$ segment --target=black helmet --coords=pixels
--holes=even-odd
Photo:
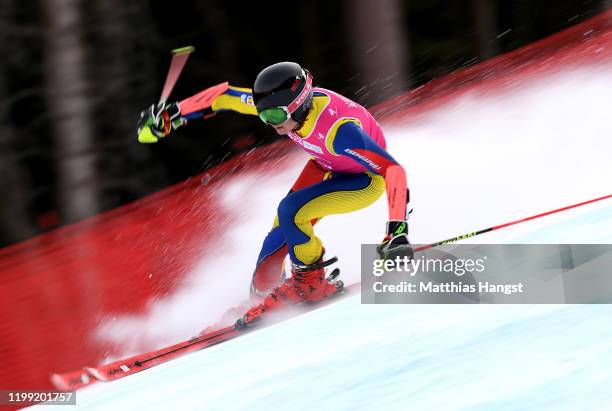
[[[304,121],[312,105],[313,92],[312,77],[308,71],[301,68],[299,64],[292,62],[280,62],[267,67],[258,74],[255,80],[253,88],[253,98],[258,112],[274,107],[286,107],[294,120],[300,123]]]

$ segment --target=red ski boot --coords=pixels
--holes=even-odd
[[[266,297],[262,303],[253,307],[240,319],[236,323],[236,328],[242,328],[249,327],[260,321],[265,312],[286,306],[309,302],[317,302],[338,292],[343,286],[342,281],[335,279],[339,272],[335,269],[331,276],[325,279],[325,267],[332,264],[338,260],[334,257],[324,262],[321,258],[318,262],[308,266],[303,266],[292,264],[292,276],[284,281],[281,285],[277,287]]]

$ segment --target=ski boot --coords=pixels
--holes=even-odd
[[[292,276],[285,280],[281,285],[277,287],[266,297],[262,303],[255,306],[248,310],[246,314],[236,322],[236,328],[241,329],[252,326],[261,320],[264,313],[268,311],[287,306],[320,301],[337,293],[343,289],[343,281],[336,279],[339,274],[339,269],[335,269],[326,279],[325,274],[325,267],[330,265],[337,261],[336,256],[324,262],[322,258],[317,262],[310,265],[302,265],[292,264]]]

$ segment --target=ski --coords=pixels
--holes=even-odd
[[[198,351],[235,338],[252,330],[260,329],[283,320],[291,318],[293,316],[281,320],[261,322],[251,327],[238,329],[233,325],[210,331],[193,338],[157,350],[123,359],[104,365],[92,367],[85,367],[81,370],[64,373],[56,373],[51,375],[51,381],[58,390],[78,390],[99,381],[108,382],[116,380],[166,362],[191,352]],[[307,312],[317,308],[322,307],[349,294],[353,294],[359,287],[360,282],[347,287],[343,287],[342,291],[331,297],[316,303],[299,305],[300,313]],[[335,269],[333,275],[338,275]]]
[[[65,391],[71,391],[80,389],[93,383],[97,380],[93,375],[91,375],[87,370],[84,369],[75,371],[63,373],[52,373],[50,377],[52,383],[57,389]]]
[[[225,341],[238,335],[241,332],[237,330],[231,325],[193,338],[159,350],[117,361],[106,365],[94,367],[86,367],[84,369],[100,381],[112,381],[135,373],[176,358],[190,352],[196,351],[219,343]]]
[[[123,359],[104,365],[93,367],[85,367],[81,370],[64,373],[51,374],[51,380],[55,387],[62,390],[77,390],[98,381],[112,381],[152,367],[190,352],[196,351],[219,343],[235,336],[240,332],[232,325],[200,335],[184,341],[150,352]]]

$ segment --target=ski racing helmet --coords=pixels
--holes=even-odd
[[[309,72],[296,63],[292,62],[280,62],[267,67],[258,74],[255,80],[253,88],[253,98],[260,119],[271,126],[283,123],[291,117],[298,123],[302,123],[306,118],[312,106],[313,91],[312,78]]]

